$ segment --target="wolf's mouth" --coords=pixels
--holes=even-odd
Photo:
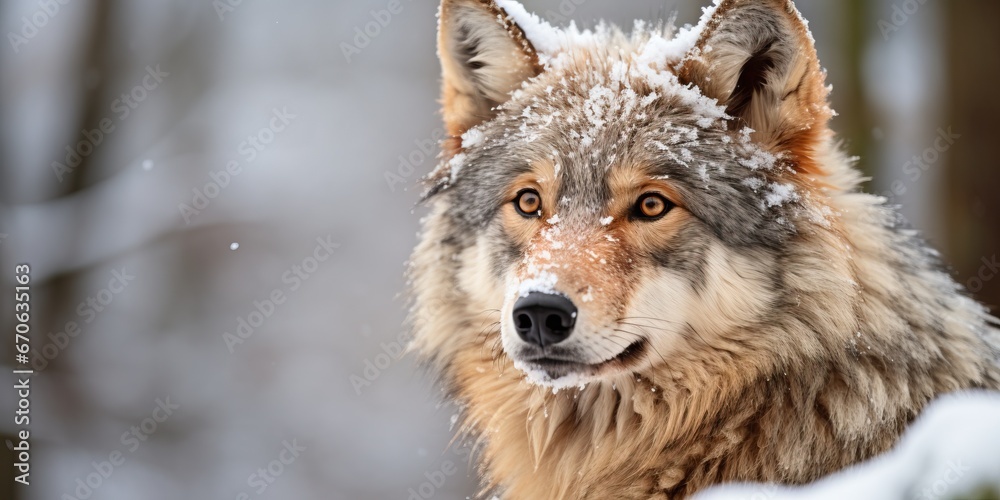
[[[583,363],[569,359],[557,358],[546,356],[525,360],[525,362],[535,368],[543,371],[554,380],[571,374],[590,375],[599,375],[604,372],[617,369],[622,370],[630,368],[645,352],[648,343],[645,339],[641,339],[626,347],[623,351],[611,359],[595,364]]]

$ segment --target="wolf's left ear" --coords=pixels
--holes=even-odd
[[[438,51],[443,73],[443,113],[448,134],[453,137],[459,136],[472,127],[493,117],[493,108],[507,101],[512,91],[516,89],[526,80],[540,73],[542,68],[534,48],[523,32],[493,0],[442,0],[439,16]]]
[[[748,126],[755,130],[753,137],[757,142],[781,150],[802,151],[806,154],[825,131],[832,112],[828,107],[824,73],[820,66],[812,37],[804,21],[790,0],[723,0],[708,21],[697,44],[676,69],[681,83],[692,83],[706,95],[716,99],[727,108],[727,113],[736,118],[730,126],[739,129]]]

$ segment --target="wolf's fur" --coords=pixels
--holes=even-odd
[[[593,32],[553,31],[510,0],[443,0],[439,44],[444,76],[444,117],[449,134],[442,166],[432,177],[428,199],[433,207],[412,260],[414,348],[462,407],[462,431],[477,442],[484,489],[510,499],[678,498],[723,481],[805,482],[887,450],[926,403],[940,393],[969,388],[1000,388],[1000,337],[993,318],[941,269],[937,256],[878,198],[859,192],[860,177],[837,147],[828,125],[827,89],[808,30],[789,0],[725,0],[707,11],[698,27],[669,42],[675,29],[638,24],[631,35],[603,25]],[[512,331],[511,305],[525,289],[550,289],[570,298],[580,309],[577,326],[562,352],[589,367],[570,374],[541,373],[519,360],[526,348]],[[637,196],[653,189],[677,205],[660,221],[632,221],[627,212]],[[515,213],[510,200],[525,186],[539,190],[545,207],[541,219],[526,219]]]

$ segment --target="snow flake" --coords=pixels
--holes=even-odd
[[[482,131],[478,128],[471,128],[462,135],[462,148],[466,149],[472,147],[479,145],[483,142],[485,137]]]
[[[533,292],[552,293],[556,293],[555,286],[558,280],[556,275],[546,271],[541,271],[535,277],[526,279],[521,282],[517,285],[516,292],[518,297],[524,297]]]
[[[768,207],[772,207],[781,206],[798,200],[799,196],[795,191],[795,187],[791,184],[772,183],[769,187],[769,191],[766,195],[765,201],[766,201]]]

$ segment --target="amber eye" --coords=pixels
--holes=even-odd
[[[640,197],[636,203],[633,216],[638,219],[651,220],[659,219],[668,213],[673,206],[671,202],[661,195],[657,193],[646,193]]]
[[[526,189],[519,192],[513,203],[517,211],[521,216],[529,218],[536,218],[541,216],[541,198],[537,191],[530,189]]]

